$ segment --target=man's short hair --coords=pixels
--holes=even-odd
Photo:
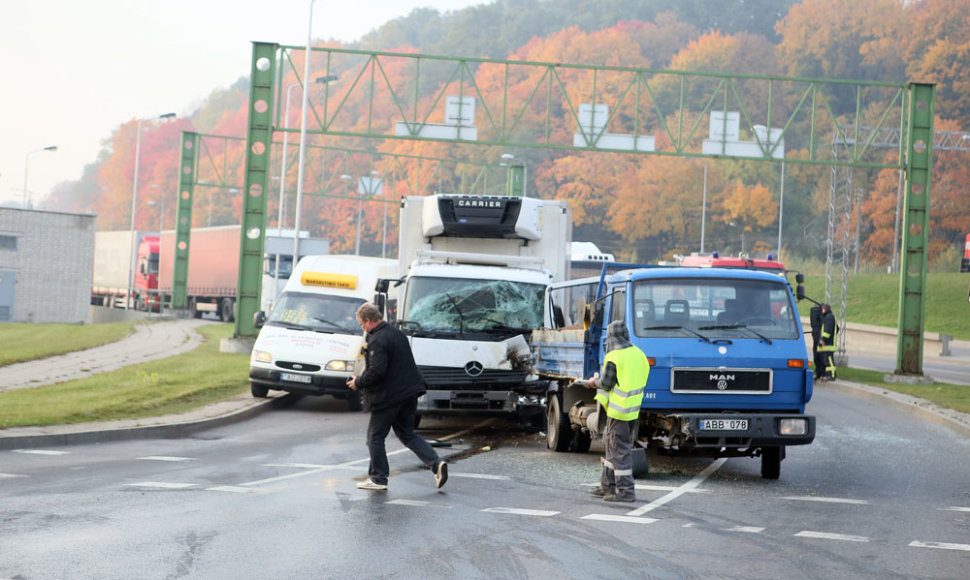
[[[383,315],[376,305],[369,302],[365,302],[357,309],[356,314],[357,318],[361,320],[376,322],[379,322],[383,320]]]

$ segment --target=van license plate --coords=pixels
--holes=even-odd
[[[290,373],[281,373],[281,380],[286,381],[293,382],[304,383],[308,384],[312,382],[312,378],[310,375],[306,375]]]
[[[700,422],[700,430],[732,431],[748,429],[748,419],[702,419]]]

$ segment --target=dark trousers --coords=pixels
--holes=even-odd
[[[389,474],[389,466],[384,442],[392,428],[396,437],[418,457],[428,468],[433,468],[440,460],[438,455],[428,442],[415,432],[415,419],[418,399],[415,397],[396,405],[371,412],[367,433],[367,444],[370,456],[368,474],[373,482],[387,485]]]
[[[603,465],[600,486],[603,490],[624,497],[635,497],[635,484],[633,476],[632,442],[633,421],[622,421],[609,417],[607,421],[604,437],[605,456],[602,461]]]

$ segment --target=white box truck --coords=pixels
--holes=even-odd
[[[260,329],[251,355],[250,370],[251,393],[255,397],[266,397],[271,389],[306,395],[328,395],[347,400],[350,410],[360,410],[361,402],[358,394],[347,388],[346,381],[362,364],[363,333],[356,321],[356,309],[366,301],[383,302],[383,297],[376,296],[375,289],[378,279],[397,278],[398,261],[389,259],[341,255],[305,256],[298,263],[270,314],[258,310],[254,317],[254,325]]]
[[[529,339],[531,330],[542,326],[544,294],[551,283],[568,279],[571,215],[567,202],[529,198],[453,195],[440,194],[426,197],[407,197],[402,200],[400,243],[401,271],[404,275],[397,308],[398,325],[408,336],[418,366],[429,389],[419,400],[418,416],[473,415],[511,415],[538,426],[543,422],[545,385],[531,370]]]

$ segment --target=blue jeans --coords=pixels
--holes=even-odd
[[[417,398],[415,397],[398,404],[371,412],[367,433],[367,444],[370,456],[368,474],[373,482],[386,485],[389,477],[389,466],[385,446],[385,441],[392,427],[397,438],[407,447],[429,468],[434,468],[440,460],[439,456],[427,441],[415,432],[415,419],[417,407]]]

